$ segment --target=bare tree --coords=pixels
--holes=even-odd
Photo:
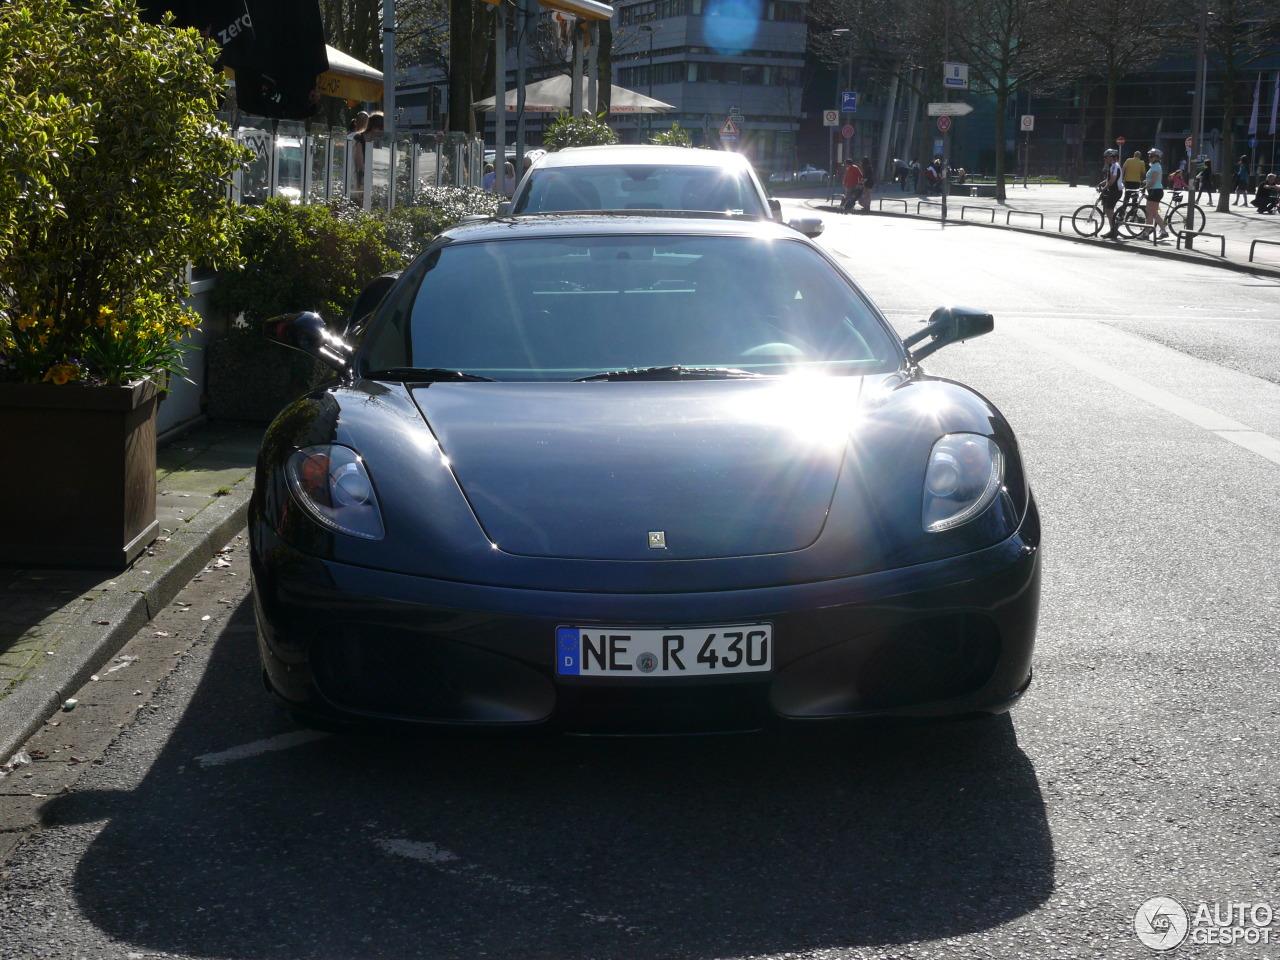
[[[1231,193],[1231,181],[1226,175],[1235,153],[1236,94],[1246,68],[1257,61],[1280,51],[1280,13],[1273,0],[1207,0],[1206,54],[1210,65],[1218,68],[1223,94],[1222,124],[1224,169],[1220,174],[1221,191],[1216,209],[1220,212],[1229,212]],[[1183,11],[1188,14],[1181,31],[1187,36],[1192,35],[1195,11]]]

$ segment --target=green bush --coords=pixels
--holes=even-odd
[[[549,126],[544,135],[544,145],[550,152],[572,147],[615,144],[619,142],[617,134],[608,126],[603,113],[594,119],[587,117],[573,117],[561,112]]]
[[[328,204],[300,205],[275,197],[258,206],[238,210],[236,232],[245,264],[238,269],[219,272],[211,298],[211,307],[256,331],[258,322],[280,314],[310,310],[333,322],[342,319],[365,284],[380,274],[400,267],[405,259],[386,242],[385,228],[377,217],[365,213],[345,201]]]
[[[681,127],[677,122],[673,122],[669,130],[659,132],[650,137],[650,144],[690,148],[693,146],[689,132]]]
[[[214,118],[215,102],[226,81],[214,67],[218,48],[195,31],[141,23],[134,0],[8,0],[0,10],[0,166],[0,380],[106,383],[119,384],[161,370],[182,373],[181,340],[200,319],[186,306],[185,270],[189,263],[223,264],[234,258],[225,185],[245,155]]]
[[[402,256],[406,262],[419,253],[438,233],[459,222],[465,217],[476,215],[492,216],[496,211],[499,198],[493,194],[472,188],[452,187],[430,187],[419,192],[411,205],[398,206],[383,215],[388,245]]]

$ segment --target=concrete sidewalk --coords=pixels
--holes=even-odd
[[[221,424],[201,426],[161,446],[158,452],[157,509],[162,535],[129,569],[113,577],[96,570],[22,568],[0,565],[0,766],[6,763],[43,721],[208,565],[215,562],[218,552],[245,525],[254,464],[263,428]]]
[[[1261,215],[1251,206],[1234,206],[1224,213],[1216,211],[1216,194],[1213,204],[1200,204],[1206,215],[1205,235],[1195,239],[1194,250],[1178,249],[1174,236],[1159,244],[1141,240],[1107,241],[1097,238],[1084,239],[1073,229],[1070,217],[1080,206],[1092,203],[1098,197],[1092,185],[1032,184],[1007,184],[1005,202],[997,202],[991,195],[991,185],[975,185],[982,195],[970,196],[970,187],[960,186],[948,198],[948,222],[1015,229],[1036,233],[1042,232],[1080,242],[1113,243],[1118,250],[1136,251],[1280,277],[1280,215]],[[941,199],[902,192],[895,183],[876,187],[872,200],[872,213],[941,220]],[[839,212],[826,196],[802,201],[809,208],[826,212]]]

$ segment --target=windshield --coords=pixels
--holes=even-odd
[[[901,347],[869,305],[828,261],[800,240],[720,236],[595,236],[491,240],[447,244],[430,253],[417,291],[409,287],[375,319],[364,342],[360,360],[363,372],[410,368],[457,371],[498,380],[578,379],[600,373],[650,367],[724,368],[737,374],[780,375],[804,370],[856,374],[891,371],[901,365]]]
[[[631,164],[551,167],[531,170],[513,205],[513,214],[527,214],[578,211],[622,210],[699,211],[740,214],[769,218],[770,214],[746,171],[707,166]]]

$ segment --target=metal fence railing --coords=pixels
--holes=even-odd
[[[420,190],[440,186],[481,187],[485,152],[483,141],[460,134],[407,134],[360,144],[341,129],[308,129],[299,121],[278,121],[243,115],[234,118],[233,136],[254,155],[246,168],[234,173],[230,196],[239,204],[258,204],[270,197],[284,197],[299,203],[328,201],[344,197],[366,210],[382,209],[413,202]]]

